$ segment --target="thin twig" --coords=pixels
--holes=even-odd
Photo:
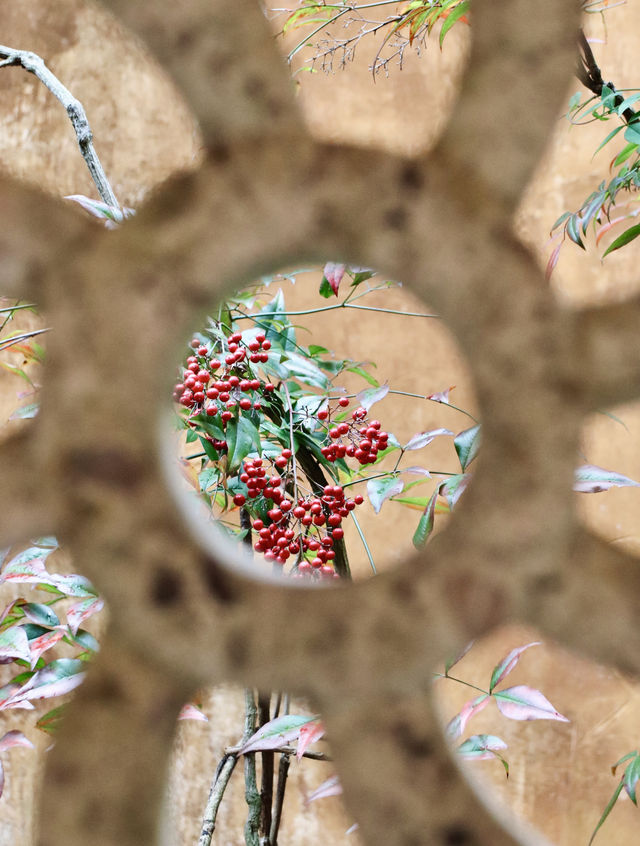
[[[233,771],[237,762],[238,755],[234,754],[228,754],[222,760],[213,782],[204,814],[202,827],[200,837],[198,842],[198,846],[210,846],[215,828],[216,819],[219,807]]]
[[[261,803],[261,798],[257,787],[255,753],[247,753],[244,757],[245,799],[249,809],[244,831],[246,846],[259,846],[259,827]],[[243,738],[247,740],[254,734],[255,730],[257,711],[253,690],[248,687],[245,691],[245,728]]]
[[[271,807],[273,798],[274,760],[274,750],[266,750],[261,753],[262,769],[262,776],[260,798],[261,805],[260,814],[259,834],[260,846],[270,846],[270,833],[272,821]],[[261,727],[270,721],[270,711],[271,693],[258,693],[258,705],[259,727]]]
[[[20,66],[27,71],[34,74],[61,103],[65,108],[77,137],[79,148],[102,200],[110,206],[119,209],[119,205],[93,145],[93,136],[83,106],[60,81],[45,64],[43,59],[35,53],[0,45],[0,67]]]
[[[283,754],[280,759],[275,800],[270,831],[270,840],[271,846],[277,846],[277,840],[280,825],[290,763],[290,754]]]

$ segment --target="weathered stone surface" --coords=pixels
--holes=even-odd
[[[112,618],[106,646],[76,702],[47,774],[41,844],[133,844],[152,840],[173,717],[187,692],[212,681],[232,680],[291,689],[308,695],[325,713],[349,804],[367,842],[396,844],[515,843],[486,813],[450,763],[427,691],[433,665],[466,638],[511,618],[522,619],[568,644],[638,672],[637,593],[630,579],[630,560],[585,537],[575,521],[570,481],[580,422],[587,410],[638,395],[638,368],[625,336],[611,330],[603,316],[564,314],[543,286],[536,264],[511,235],[511,213],[538,156],[571,68],[573,21],[568,6],[544,1],[533,23],[525,2],[477,3],[474,46],[459,108],[436,152],[411,166],[420,191],[406,193],[407,162],[387,154],[314,144],[294,119],[283,83],[243,86],[242,42],[235,43],[225,82],[204,97],[206,3],[181,3],[180,29],[159,24],[178,7],[119,4],[116,10],[177,68],[186,52],[203,76],[181,80],[207,138],[207,156],[198,170],[168,183],[119,233],[98,233],[89,223],[68,229],[76,249],[59,251],[57,208],[34,236],[28,212],[16,218],[17,265],[22,292],[42,302],[58,334],[52,339],[42,415],[26,443],[15,439],[5,475],[12,490],[36,491],[36,469],[49,485],[0,512],[3,541],[29,531],[55,530],[111,602]],[[290,592],[279,586],[260,588],[225,569],[223,561],[206,561],[177,516],[157,457],[150,453],[148,421],[158,416],[175,345],[209,299],[234,280],[289,263],[338,256],[381,267],[441,311],[468,357],[487,432],[476,480],[454,520],[429,551],[373,582],[334,592]],[[216,3],[216,13],[257,33],[264,24],[254,3]],[[181,574],[176,602],[148,604],[166,567]],[[32,238],[38,247],[38,273],[23,272],[19,261]],[[7,180],[4,203],[41,203]],[[604,364],[625,357],[625,380],[605,381]],[[269,102],[281,103],[282,117],[255,136]],[[480,93],[499,89],[503,96],[492,109],[479,109]],[[525,101],[527,111],[512,133],[504,133],[504,115],[521,116]],[[130,402],[130,369],[146,374]],[[220,118],[231,95],[235,114],[228,128]],[[332,651],[326,650],[326,629],[337,632]],[[123,677],[114,683],[114,665],[123,666]]]

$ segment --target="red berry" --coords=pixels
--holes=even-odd
[[[364,498],[361,494],[357,494],[354,498],[354,502],[358,505],[362,504],[364,500]]]
[[[246,500],[244,495],[242,494],[237,494],[233,496],[233,501],[236,506],[242,506],[245,504]]]
[[[243,410],[248,410],[252,408],[252,402],[248,398],[244,398],[240,400],[239,405]]]
[[[262,344],[265,340],[266,335],[262,332],[260,332],[256,335],[255,339],[258,343]]]
[[[293,514],[297,519],[304,517],[306,512],[304,508],[300,506],[296,506],[293,510]]]
[[[264,390],[268,392],[271,392],[275,390],[275,385],[271,383],[266,383],[264,386]]]
[[[283,449],[281,454],[284,458],[288,459],[292,457],[292,452],[291,450],[287,448],[288,449]]]
[[[213,416],[217,415],[218,411],[218,407],[214,405],[209,405],[206,410],[206,414],[209,416]]]
[[[349,404],[349,399],[345,397],[339,399],[338,404],[342,407],[347,407]]]
[[[267,340],[264,340],[262,343],[262,349],[266,351],[270,349],[271,347],[271,342]]]
[[[319,420],[325,420],[327,419],[329,415],[327,410],[322,410],[318,411],[317,416]]]
[[[344,536],[344,530],[341,528],[334,528],[331,533],[333,538],[333,539],[338,540],[343,538]]]
[[[208,354],[208,350],[206,346],[200,346],[197,350],[198,357],[199,356],[205,356]]]

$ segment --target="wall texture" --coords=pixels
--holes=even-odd
[[[203,143],[194,119],[173,84],[133,38],[102,11],[85,3],[5,0],[1,14],[4,43],[37,51],[85,104],[103,163],[123,204],[139,206],[152,189],[174,172],[198,165]],[[486,763],[479,764],[506,803],[558,845],[584,842],[613,787],[607,766],[635,745],[638,687],[615,671],[584,661],[578,663],[559,647],[549,644],[523,660],[522,679],[539,686],[572,721],[570,729],[557,725],[516,726],[510,741],[513,775],[508,783]],[[366,49],[359,52],[355,65],[337,76],[301,75],[298,97],[307,126],[318,139],[413,155],[431,149],[445,124],[468,48],[466,34],[453,32],[442,53],[432,44],[422,59],[409,59],[404,70],[372,83]],[[381,359],[379,374],[401,388],[416,385],[426,393],[456,384],[456,404],[477,410],[469,369],[446,327],[434,321],[408,334],[403,318],[372,322],[346,320],[317,320],[310,327],[326,346],[363,358]],[[23,71],[13,68],[0,70],[5,106],[0,116],[1,168],[55,195],[92,192],[63,109]],[[561,122],[517,215],[518,231],[544,261],[548,225],[563,211],[580,200],[606,172],[606,153],[590,161],[596,142],[592,128],[572,129]],[[237,692],[218,689],[205,695],[204,706],[212,722],[180,725],[169,788],[174,843],[193,843],[214,762],[238,733]],[[584,254],[566,245],[554,278],[554,291],[563,308],[620,300],[636,292],[634,250],[623,251],[600,264],[595,248]],[[326,775],[324,767],[310,765],[301,771],[297,795],[286,823],[281,845],[354,842],[343,834],[353,818],[333,799],[304,808],[299,799]],[[33,842],[33,786],[39,784],[38,758],[25,749],[10,755],[6,792],[0,807],[0,843],[28,846]],[[604,416],[594,417],[585,430],[583,448],[589,462],[610,466],[640,479],[640,455],[634,435],[640,424],[637,408],[619,410],[629,431]],[[587,524],[618,544],[638,549],[638,497],[633,489],[595,497],[582,508]],[[637,52],[638,10],[631,6],[613,10],[609,17],[609,44],[602,52],[604,73],[622,86],[636,82],[631,57]],[[463,426],[448,409],[426,409],[409,400],[380,404],[389,428],[407,435],[434,425]],[[479,679],[508,648],[538,636],[528,628],[507,628],[491,634],[463,664],[470,680]],[[609,826],[608,843],[615,844],[632,841],[639,822],[629,803],[617,809]],[[386,523],[369,521],[374,545],[383,563],[404,557]],[[236,828],[243,797],[235,795],[221,822],[220,843],[241,844]],[[314,301],[313,286],[300,284],[285,293],[295,307]],[[445,471],[454,458],[447,447],[433,444],[432,461]],[[3,376],[3,408],[10,408],[17,385]],[[417,301],[402,291],[383,301],[398,308]],[[449,714],[458,704],[455,693],[442,692]],[[503,728],[486,715],[483,730],[499,733]],[[595,21],[593,34],[603,35]]]

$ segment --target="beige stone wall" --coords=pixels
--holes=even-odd
[[[122,202],[137,207],[147,192],[174,171],[192,166],[199,154],[198,132],[173,86],[133,39],[100,10],[77,1],[61,3],[50,0],[4,0],[1,13],[3,43],[39,52],[86,107],[102,161]],[[619,675],[584,662],[577,663],[551,645],[523,659],[522,680],[538,685],[572,722],[569,728],[559,724],[508,725],[513,777],[506,783],[490,762],[480,764],[501,798],[558,845],[584,842],[613,785],[607,766],[634,746],[639,690]],[[466,51],[466,34],[453,32],[442,53],[432,44],[421,60],[409,56],[405,69],[372,83],[367,49],[362,49],[354,66],[335,76],[300,75],[299,101],[315,136],[411,154],[432,145],[444,123]],[[473,391],[461,357],[445,327],[432,320],[408,331],[405,317],[367,321],[333,313],[309,325],[324,344],[348,355],[379,361],[378,375],[400,389],[428,393],[456,384],[455,403],[474,411]],[[20,69],[0,70],[4,104],[0,118],[0,167],[55,194],[93,192],[62,107]],[[518,229],[544,262],[548,226],[562,211],[578,203],[606,173],[607,152],[590,161],[600,127],[572,129],[562,122],[518,215]],[[203,703],[211,724],[189,723],[180,725],[169,793],[176,843],[194,843],[213,768],[224,746],[235,741],[239,732],[237,693],[219,690],[207,694]],[[567,244],[554,277],[555,291],[568,306],[623,298],[637,289],[634,248],[610,256],[602,266],[595,248],[584,253]],[[343,836],[350,822],[334,798],[305,808],[299,799],[326,775],[327,766],[307,762],[300,769],[281,844],[354,843],[354,836]],[[0,800],[0,845],[31,846],[34,786],[38,783],[37,757],[25,749],[8,754],[6,795]],[[640,454],[635,436],[640,420],[636,409],[618,411],[629,431],[604,416],[592,421],[585,433],[584,453],[590,462],[610,466],[640,479]],[[588,522],[611,539],[638,549],[639,495],[632,489],[594,497],[583,508]],[[633,59],[637,53],[638,9],[630,4],[609,14],[608,45],[602,52],[604,74],[623,86],[638,81]],[[396,397],[379,405],[379,416],[401,437],[435,425],[462,429],[466,423],[451,410]],[[382,566],[400,552],[397,537],[406,537],[416,515],[388,505],[389,520],[363,519]],[[535,633],[512,628],[492,635],[462,667],[470,680],[481,680],[506,649],[534,638]],[[640,819],[629,802],[616,809],[606,835],[610,844],[634,842]],[[244,801],[236,789],[221,819],[219,843],[241,844],[236,824]],[[449,445],[436,443],[428,449],[432,468],[453,469],[455,457]],[[286,292],[288,301],[299,308],[315,300],[314,285],[301,283]],[[396,290],[371,304],[415,308],[415,301]],[[7,410],[19,385],[4,376],[0,396]],[[502,724],[485,715],[477,728],[504,734]],[[460,704],[456,693],[446,695],[448,714]],[[604,34],[597,20],[592,22],[594,35]],[[9,729],[17,726],[21,718],[12,714]]]

